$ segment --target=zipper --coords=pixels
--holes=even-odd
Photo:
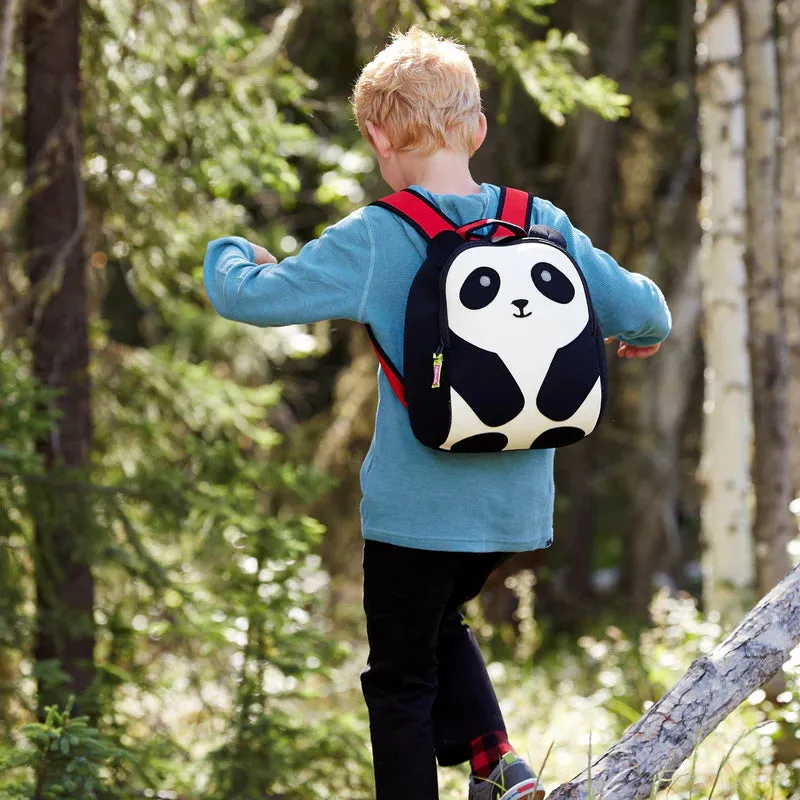
[[[439,277],[439,345],[433,355],[433,376],[431,389],[441,389],[441,381],[445,352],[450,346],[449,324],[448,324],[445,287],[447,274],[454,259],[463,248],[459,246],[451,257],[442,267]]]

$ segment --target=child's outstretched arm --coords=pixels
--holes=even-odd
[[[565,237],[568,250],[582,268],[603,335],[620,340],[619,355],[626,358],[646,357],[655,353],[671,330],[671,315],[663,295],[655,283],[645,276],[625,270],[607,253],[593,246],[589,238],[572,225],[566,214],[549,202],[537,198],[534,205],[539,223],[554,228]]]
[[[209,242],[204,263],[204,282],[211,303],[222,317],[263,327],[307,323],[325,319],[344,318],[361,321],[374,263],[374,251],[371,232],[359,210],[325,231],[320,238],[306,244],[298,254],[276,263],[268,252],[240,237],[226,237]]]

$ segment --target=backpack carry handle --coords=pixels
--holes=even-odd
[[[523,238],[528,235],[527,231],[522,227],[514,223],[492,218],[473,221],[456,229],[456,233],[466,239],[472,239],[485,238],[474,232],[486,227],[493,226],[495,229],[490,238],[497,238],[497,231],[502,228],[510,232],[510,234],[516,238]]]

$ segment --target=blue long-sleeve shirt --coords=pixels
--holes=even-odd
[[[456,454],[428,449],[412,435],[407,412],[392,391],[385,374],[379,370],[379,404],[373,440],[361,470],[363,537],[403,546],[435,550],[481,552],[534,550],[552,544],[554,450],[517,451],[483,454]],[[405,307],[410,285],[425,256],[426,242],[414,229],[383,208],[370,206],[357,210],[279,264],[255,265],[252,245],[240,237],[224,237],[209,243],[204,265],[204,283],[213,306],[223,317],[259,326],[278,326],[345,317],[369,325],[393,363],[402,365]],[[670,312],[658,287],[649,278],[623,270],[607,253],[593,247],[588,237],[572,226],[566,214],[545,200],[534,200],[531,223],[552,226],[565,237],[569,251],[582,268],[604,336],[641,346],[657,344],[667,337],[671,324]],[[482,183],[479,194],[467,195],[435,195],[418,186],[412,187],[431,199],[448,217],[459,224],[496,215],[500,188]]]

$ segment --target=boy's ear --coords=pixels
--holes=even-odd
[[[384,158],[388,157],[392,150],[391,142],[383,128],[368,120],[366,120],[366,127],[373,147],[380,156]]]
[[[487,134],[488,123],[485,114],[481,111],[476,125],[473,142],[474,152],[478,150],[484,142]]]

